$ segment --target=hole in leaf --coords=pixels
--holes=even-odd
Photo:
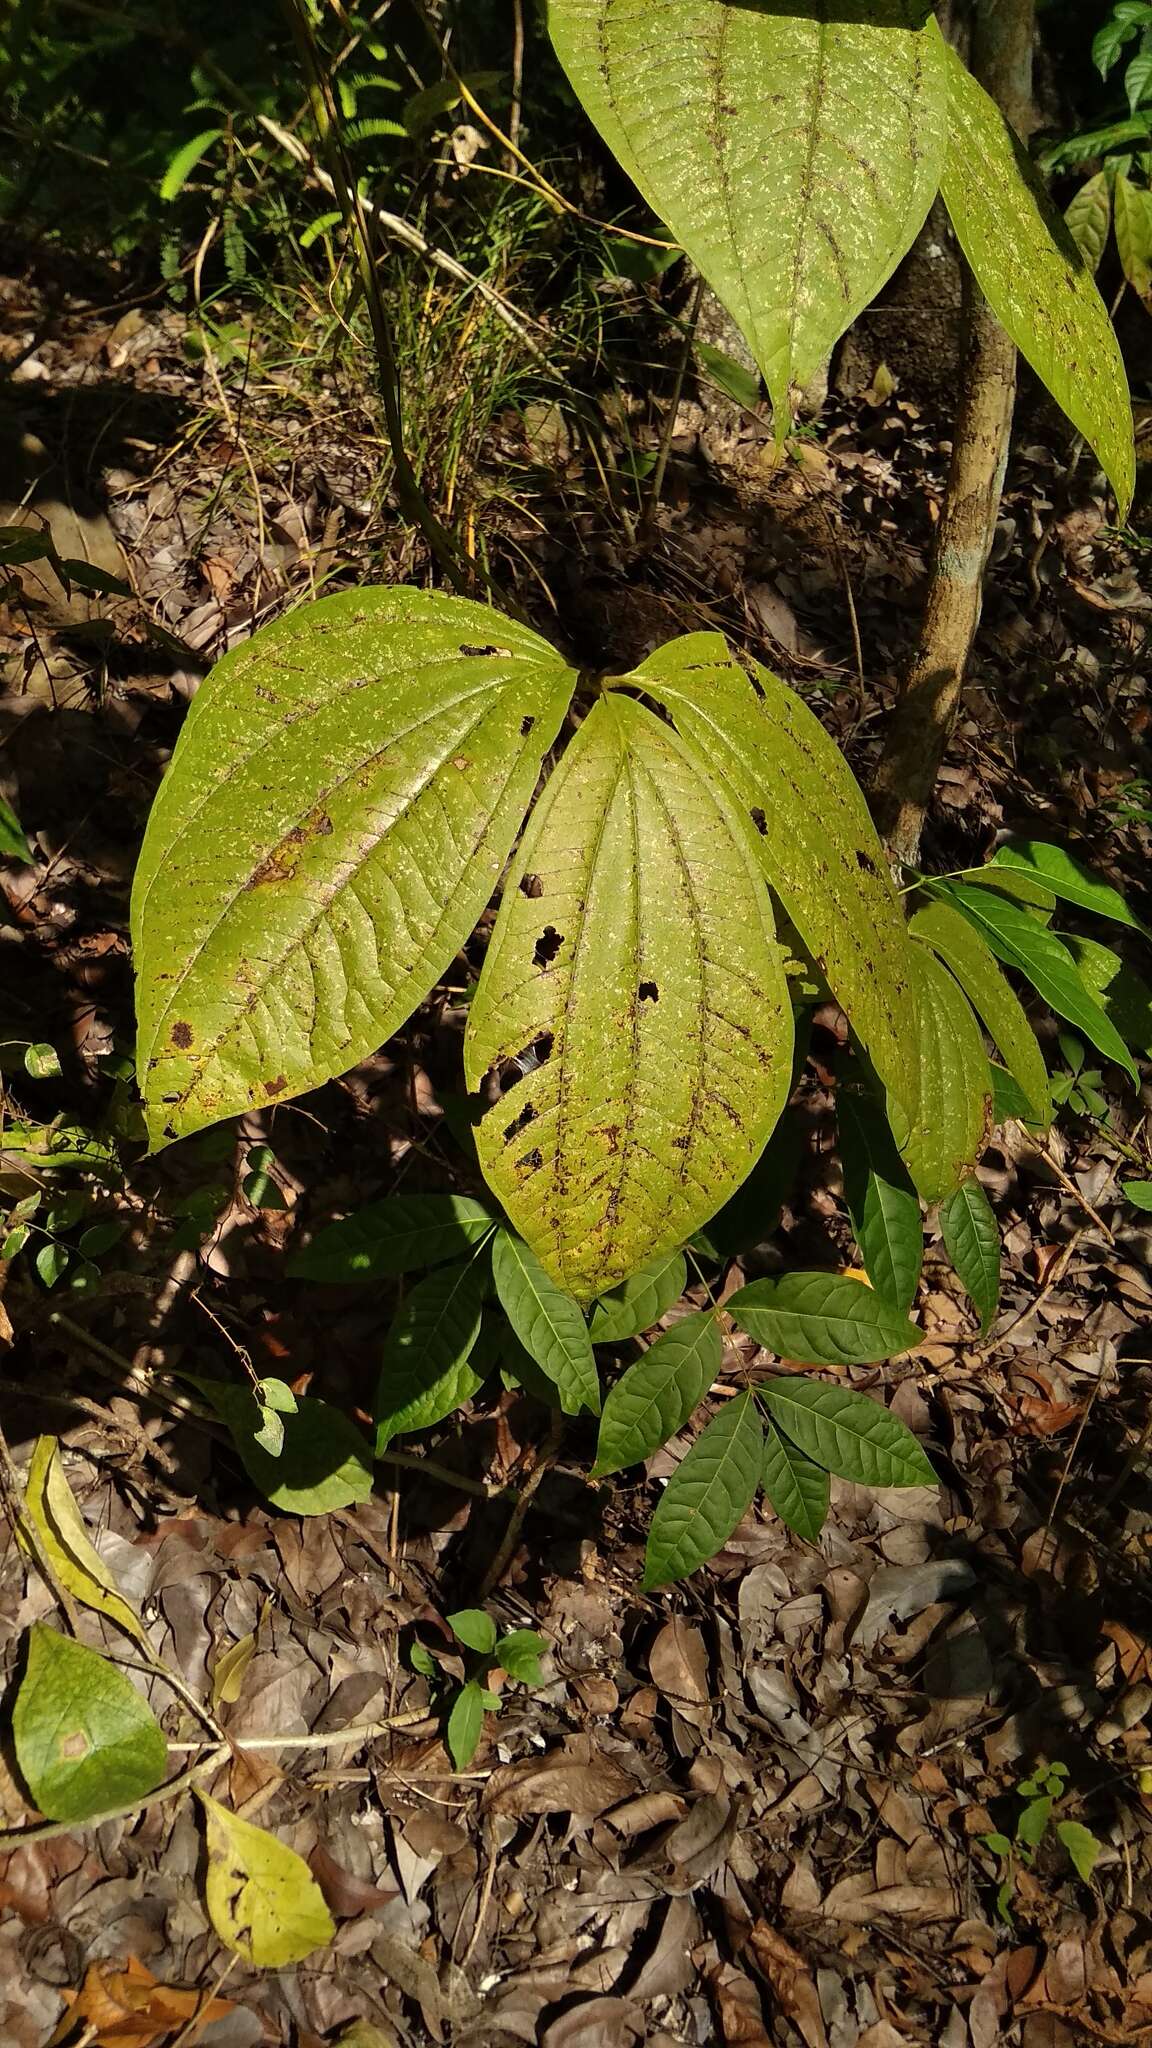
[[[462,643],[459,648],[460,653],[467,657],[485,657],[494,656],[502,652],[494,645],[475,645]]]
[[[762,808],[756,807],[751,810],[752,821],[758,832],[762,835],[766,835],[768,829],[766,816]]]
[[[647,1001],[655,1002],[659,1001],[659,988],[655,981],[642,981],[639,985],[638,995],[641,1002]]]
[[[543,895],[543,885],[540,875],[533,873],[525,873],[522,877],[519,885],[521,892],[531,899],[537,899]]]
[[[516,1169],[534,1171],[543,1166],[543,1154],[539,1148],[535,1148],[515,1162]]]
[[[535,1119],[537,1113],[533,1105],[529,1101],[523,1107],[518,1114],[506,1128],[504,1134],[505,1143],[509,1143]]]
[[[524,717],[521,723],[520,731],[522,736],[526,737],[532,732],[535,722],[534,716],[529,715]]]
[[[856,854],[857,863],[861,870],[875,877],[878,871],[875,863],[868,853],[858,848]]]
[[[533,954],[534,965],[544,968],[550,965],[556,958],[564,942],[563,935],[559,934],[553,926],[548,924],[536,943]]]

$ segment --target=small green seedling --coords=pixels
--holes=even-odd
[[[1016,1887],[1016,1869],[1020,1865],[1030,1869],[1050,1826],[1065,1850],[1079,1878],[1089,1883],[1102,1846],[1089,1828],[1076,1820],[1054,1817],[1056,1805],[1067,1795],[1068,1766],[1059,1762],[1051,1765],[1041,1764],[1033,1775],[1017,1784],[1016,1793],[1024,1801],[1012,1837],[995,1830],[979,1838],[1000,1861],[1000,1879],[996,1901],[998,1917],[1008,1926],[1013,1926],[1011,1907]]]
[[[446,1740],[456,1769],[463,1772],[475,1756],[486,1712],[499,1712],[502,1698],[487,1684],[491,1672],[497,1669],[527,1686],[538,1687],[544,1682],[540,1662],[546,1646],[540,1635],[532,1630],[516,1630],[498,1638],[495,1622],[483,1609],[467,1609],[446,1617],[449,1628],[467,1654],[463,1659],[463,1679],[456,1685],[448,1681],[442,1702],[447,1711]],[[419,1641],[412,1646],[408,1659],[413,1669],[439,1685],[446,1683],[438,1659]]]
[[[1065,1105],[1078,1114],[1108,1122],[1110,1115],[1108,1102],[1100,1091],[1102,1071],[1085,1067],[1086,1052],[1084,1045],[1071,1033],[1060,1033],[1058,1042],[1068,1071],[1053,1073],[1050,1083],[1052,1098],[1059,1105]]]

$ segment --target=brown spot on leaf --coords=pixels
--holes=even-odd
[[[282,1074],[273,1079],[263,1083],[264,1094],[270,1098],[275,1097],[283,1093],[288,1085],[286,1076]]]
[[[186,1050],[190,1048],[193,1042],[193,1035],[192,1027],[186,1021],[180,1020],[172,1025],[171,1035],[171,1043],[181,1050]]]
[[[77,1730],[61,1739],[59,1746],[59,1754],[62,1761],[69,1762],[79,1761],[88,1754],[90,1747],[88,1738],[82,1730]]]
[[[525,873],[522,877],[519,885],[521,892],[531,899],[537,899],[543,895],[543,884],[540,876],[535,873]]]

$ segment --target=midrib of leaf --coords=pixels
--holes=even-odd
[[[312,916],[275,957],[263,960],[264,978],[229,1016],[227,1029],[206,1041],[194,1076],[173,1103],[166,1104],[170,1115],[184,1105],[202,1084],[204,1074],[223,1042],[237,1031],[265,995],[270,983],[292,957],[303,952],[315,972],[306,948],[336,901],[359,881],[364,868],[383,841],[400,826],[412,808],[421,800],[446,762],[473,737],[508,686],[507,682],[470,691],[389,736],[388,744],[356,763],[349,773],[328,785],[298,816],[296,826],[368,767],[378,765],[391,750],[440,718],[452,713],[478,695],[489,699],[471,724],[456,732],[418,786],[409,792],[383,829],[377,832],[349,873],[337,878],[327,890],[317,888]],[[229,895],[218,917],[190,958],[179,983],[153,1029],[151,1046],[159,1042],[165,1025],[180,1002],[180,992],[247,890],[243,883]],[[416,975],[434,950],[452,905],[446,903],[410,973]],[[474,861],[490,836],[500,798],[490,807],[484,830],[470,845],[469,860]],[[235,776],[231,769],[196,806],[193,816]],[[506,789],[519,762],[518,753],[509,759],[501,790]],[[278,849],[292,844],[292,827],[278,841]],[[260,743],[269,745],[279,733]],[[248,767],[251,756],[246,756],[242,765]],[[375,924],[365,905],[370,924]]]
[[[795,363],[800,310],[800,289],[803,272],[803,259],[808,222],[814,206],[817,161],[819,150],[819,118],[824,103],[827,59],[827,23],[818,24],[817,60],[808,97],[808,117],[806,125],[806,154],[801,187],[801,202],[793,240],[792,285],[789,302],[788,359],[790,366]],[[827,230],[825,238],[832,252],[838,274],[843,280],[843,258]]]

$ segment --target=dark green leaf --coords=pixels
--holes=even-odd
[[[392,1195],[320,1230],[310,1244],[294,1254],[287,1267],[291,1277],[334,1283],[372,1280],[437,1265],[465,1254],[494,1226],[494,1216],[479,1202],[458,1194]]]
[[[26,864],[33,860],[32,850],[15,813],[4,798],[0,795],[0,860],[10,860]]]
[[[786,1109],[758,1160],[738,1190],[692,1242],[706,1254],[723,1260],[764,1243],[778,1228],[782,1206],[793,1188],[805,1147],[805,1131],[798,1116]]]
[[[1083,982],[1132,1050],[1152,1057],[1152,988],[1113,950],[1095,941],[1069,935],[1064,941],[1072,954]]]
[[[966,884],[948,884],[948,893],[984,937],[999,960],[1023,973],[1053,1010],[1073,1024],[1096,1048],[1125,1069],[1137,1084],[1139,1077],[1118,1031],[1088,991],[1066,946],[1025,911]]]
[[[922,1342],[922,1332],[903,1313],[862,1282],[840,1273],[787,1273],[777,1278],[757,1280],[731,1296],[725,1305],[736,1324],[779,1357],[810,1364],[870,1363],[899,1355]]]
[[[27,1666],[17,1694],[12,1719],[17,1761],[36,1806],[50,1820],[79,1823],[100,1812],[143,1799],[164,1779],[168,1749],[158,1722],[129,1679],[95,1651],[37,1622],[29,1630]]]
[[[765,1495],[776,1513],[787,1527],[809,1542],[816,1542],[827,1516],[830,1490],[828,1474],[778,1430],[769,1417],[765,1429],[765,1449],[762,1482]]]
[[[761,391],[759,377],[749,372],[740,362],[718,348],[700,341],[695,342],[695,354],[715,384],[739,405],[749,410],[755,410],[760,403]]]
[[[876,1292],[900,1311],[907,1311],[915,1300],[923,1256],[923,1230],[919,1198],[899,1154],[889,1126],[876,1101],[850,1085],[841,1085],[837,1092],[839,1145],[844,1178],[844,1195],[864,1266]]]
[[[683,1253],[675,1252],[660,1258],[643,1268],[593,1304],[589,1322],[592,1344],[620,1343],[651,1328],[682,1295],[687,1281],[687,1269]]]
[[[599,1380],[588,1329],[578,1304],[556,1284],[524,1241],[510,1232],[501,1229],[494,1240],[493,1271],[497,1292],[515,1333],[538,1366],[558,1388],[564,1414],[575,1415],[585,1409],[600,1414]]]
[[[748,1510],[762,1481],[763,1429],[752,1393],[746,1392],[729,1400],[699,1435],[669,1481],[655,1511],[648,1535],[642,1591],[685,1577],[721,1549]]]
[[[602,1476],[643,1461],[684,1426],[722,1367],[722,1343],[714,1315],[694,1314],[667,1331],[614,1383],[605,1400],[593,1476]]]
[[[443,1418],[478,1390],[482,1380],[470,1370],[469,1361],[480,1330],[483,1304],[491,1283],[487,1249],[480,1249],[465,1264],[435,1269],[414,1286],[400,1307],[385,1340],[373,1412],[377,1426],[377,1454],[383,1451],[394,1434],[430,1426]]]
[[[980,1182],[972,1175],[940,1205],[940,1222],[944,1241],[955,1270],[970,1296],[980,1318],[981,1334],[986,1334],[998,1308],[1000,1291],[1000,1239],[997,1221]]]
[[[809,1458],[840,1477],[876,1488],[903,1487],[936,1483],[936,1474],[920,1446],[906,1426],[871,1398],[846,1388],[802,1376],[769,1381],[759,1389],[777,1425]]]
[[[912,951],[919,1020],[920,1062],[917,1117],[909,1123],[904,1119],[900,1098],[889,1096],[889,1111],[898,1143],[922,1200],[930,1203],[945,1198],[972,1167],[985,1145],[991,1119],[991,1087],[989,1064],[981,1032],[965,994],[953,976],[924,945],[913,941]]]

